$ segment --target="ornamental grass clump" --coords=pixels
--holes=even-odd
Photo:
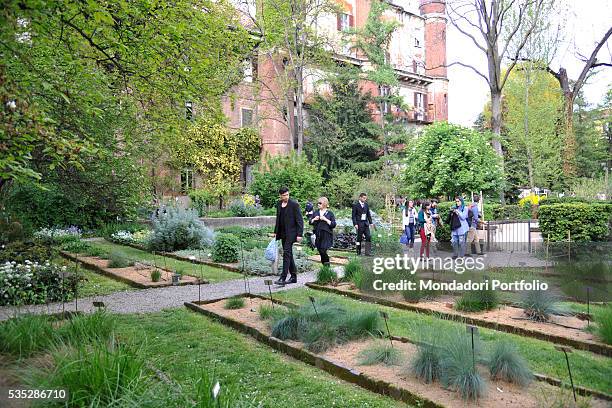
[[[495,343],[487,359],[487,365],[492,378],[501,380],[517,384],[521,386],[527,386],[533,378],[533,376],[526,362],[518,352],[515,346],[511,343],[507,341],[501,341]]]
[[[155,270],[151,271],[150,275],[152,282],[159,282],[161,278],[161,271],[158,269],[153,269]]]
[[[457,391],[464,400],[476,400],[483,395],[486,389],[486,385],[485,381],[474,367],[470,336],[465,331],[457,330],[451,330],[451,332],[446,334],[444,339],[440,361],[440,380],[444,387]],[[475,338],[475,350],[476,359],[478,358],[479,340]]]
[[[499,303],[499,298],[496,292],[491,289],[478,289],[480,290],[468,291],[464,291],[460,297],[455,302],[454,306],[456,310],[468,312],[476,312],[495,309]]]
[[[29,315],[23,315],[0,323],[0,352],[10,354],[19,358],[29,357],[37,352],[47,349],[56,339],[56,335],[51,324],[50,320],[47,316]]]
[[[225,309],[231,309],[229,310],[243,308],[245,304],[244,298],[239,296],[234,296],[227,299],[224,306]]]
[[[549,322],[551,315],[563,315],[567,314],[566,310],[561,307],[556,296],[551,292],[543,290],[536,291],[528,291],[523,294],[518,306],[524,309],[524,314],[530,319],[539,322]]]
[[[110,340],[115,332],[116,324],[116,318],[111,314],[103,310],[99,310],[93,313],[71,317],[70,321],[66,322],[58,328],[57,333],[61,342],[67,344],[75,345],[86,343],[105,342]]]
[[[317,273],[316,282],[316,283],[321,284],[328,284],[337,281],[338,278],[336,272],[332,269],[330,265],[323,265],[319,270]]]
[[[343,281],[354,282],[355,276],[358,275],[363,274],[363,266],[360,260],[356,257],[351,257],[348,262],[344,267],[344,274]]]
[[[609,304],[602,309],[594,312],[594,317],[596,328],[596,333],[602,341],[608,344],[612,344],[612,305]]]
[[[109,254],[109,259],[108,268],[125,268],[133,265],[133,262],[129,260],[127,256],[124,252],[118,250],[114,250]]]
[[[390,343],[385,341],[386,342],[378,342],[363,350],[358,355],[358,361],[360,365],[378,365],[380,364],[388,366],[396,366],[401,364],[403,360],[401,351],[391,346]]]
[[[416,344],[417,348],[417,352],[411,361],[407,371],[412,373],[418,378],[426,383],[431,383],[440,378],[440,361],[442,353],[442,349],[439,344],[440,337],[438,332],[434,328],[424,327],[417,331],[420,339]]]

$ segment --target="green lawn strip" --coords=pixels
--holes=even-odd
[[[124,282],[118,281],[103,275],[94,272],[84,268],[80,268],[79,273],[84,279],[84,280],[79,287],[79,297],[100,296],[120,291],[134,290],[135,288]],[[58,257],[52,262],[70,267],[74,266],[74,262],[70,261],[65,258]]]
[[[240,274],[222,269],[205,265],[194,264],[190,262],[177,260],[169,257],[165,257],[165,264],[168,269],[175,270],[181,270],[185,273],[196,277],[200,277],[200,270],[202,270],[202,278],[212,283],[229,280],[243,278]],[[156,254],[155,259],[152,253],[140,250],[130,247],[117,244],[106,241],[96,241],[89,244],[107,251],[115,250],[119,250],[126,254],[129,259],[139,261],[147,261],[151,263],[156,262],[158,267],[164,267],[164,258]]]
[[[363,309],[369,310],[374,309],[386,311],[390,317],[389,324],[392,335],[415,338],[417,324],[435,324],[442,328],[458,325],[458,323],[437,318],[432,315],[427,315],[375,305],[332,294],[305,288],[279,292],[273,295],[277,298],[296,303],[302,303],[309,302],[309,295],[316,298],[331,297],[346,305],[350,310]],[[512,341],[527,361],[534,372],[569,381],[566,364],[563,354],[555,350],[552,343],[526,337],[479,328],[482,339],[485,343],[505,339]],[[608,393],[612,388],[612,359],[585,351],[575,350],[570,355],[570,361],[574,382],[579,385]]]
[[[202,370],[214,370],[222,385],[230,385],[249,400],[253,399],[262,402],[264,407],[358,407],[405,407],[406,405],[342,381],[320,370],[285,356],[255,341],[204,316],[182,309],[175,309],[153,314],[119,316],[118,330],[122,337],[135,341],[144,341],[143,353],[146,359],[180,385],[185,394],[194,395],[196,381]],[[254,318],[258,315],[253,311]]]

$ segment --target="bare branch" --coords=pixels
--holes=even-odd
[[[605,33],[600,41],[596,46],[591,54],[582,71],[578,78],[574,84],[573,90],[573,94],[576,95],[581,88],[586,78],[588,72],[593,66],[596,62],[597,55],[600,50],[608,40],[612,34],[612,27],[610,27],[606,33]]]

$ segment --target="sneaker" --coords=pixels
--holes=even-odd
[[[276,281],[275,280],[274,284],[279,285],[285,285],[287,282],[281,279],[280,279]]]
[[[290,279],[284,283],[288,284],[293,284],[297,283],[297,278],[292,278]]]

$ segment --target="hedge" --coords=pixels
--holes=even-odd
[[[565,203],[567,204],[553,204],[540,206],[539,211],[539,226],[544,239],[549,239],[554,242],[568,239],[568,231],[570,231],[572,241],[607,241],[610,237],[610,226],[612,219],[612,204]]]

